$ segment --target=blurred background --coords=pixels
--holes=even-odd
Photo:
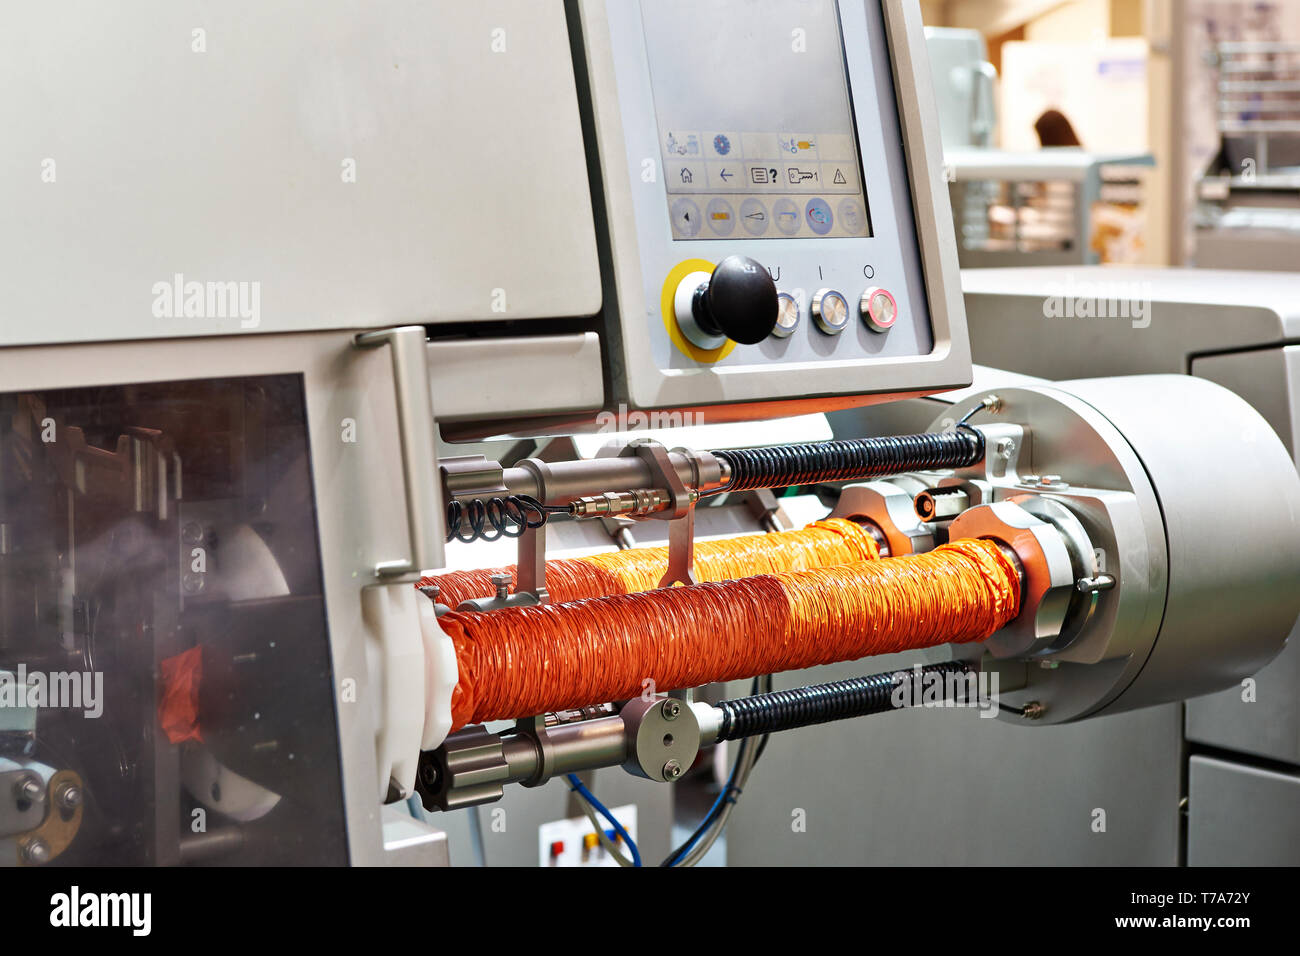
[[[922,0],[963,266],[1124,263],[1294,271],[1300,262],[1300,3],[1195,0]]]

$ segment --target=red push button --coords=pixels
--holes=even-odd
[[[898,309],[895,299],[889,291],[880,287],[869,287],[861,296],[859,306],[861,317],[868,328],[877,333],[887,333],[894,325],[898,316]]]

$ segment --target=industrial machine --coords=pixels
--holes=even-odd
[[[1048,378],[1071,377],[1086,371],[1120,375],[1180,374],[1215,383],[1247,400],[1268,424],[1267,442],[1276,435],[1295,459],[1300,402],[1295,383],[1298,281],[1291,273],[1238,273],[1208,269],[1153,270],[1052,269],[1044,270],[972,270],[962,275],[977,359],[997,361],[1020,372]],[[1300,791],[1300,714],[1289,688],[1300,675],[1300,654],[1293,639],[1272,663],[1234,689],[1189,700],[1178,720],[1177,739],[1188,756],[1182,760],[1188,816],[1186,857],[1192,864],[1300,863],[1300,818],[1296,796]],[[1061,297],[1091,304],[1090,315],[1045,317],[1043,306]],[[1179,419],[1183,412],[1172,395],[1151,396],[1151,405]],[[1224,459],[1246,463],[1257,432],[1254,426],[1239,436],[1248,454]]]
[[[1290,456],[1254,409],[1225,389],[1181,375],[982,387],[906,434],[816,435],[821,412],[867,408],[971,385],[972,366],[919,8],[914,3],[834,0],[501,0],[497,3],[326,5],[146,3],[129,14],[71,2],[84,33],[70,41],[63,3],[24,8],[4,42],[6,70],[39,82],[40,96],[5,94],[0,117],[31,154],[6,153],[0,488],[0,858],[23,866],[104,863],[448,863],[450,820],[468,806],[511,810],[547,782],[566,783],[592,824],[572,831],[604,862],[696,863],[729,821],[738,790],[785,731],[981,712],[1048,740],[1066,725],[1232,687],[1275,657],[1300,612],[1300,483]],[[705,752],[734,740],[738,752],[722,798],[692,839],[670,851],[669,794]],[[554,866],[574,859],[567,841],[493,812],[492,831],[515,834]],[[774,674],[856,660],[852,678],[774,690]],[[692,445],[636,433],[639,424],[721,427]],[[114,59],[124,44],[151,49],[158,76],[124,72]],[[1235,535],[1206,558],[1205,515]],[[590,772],[622,767],[637,786],[593,784]],[[927,656],[908,668],[860,659],[903,651]],[[1243,468],[1251,474],[1250,495],[1223,494]],[[1172,400],[1183,415],[1171,420],[1150,396]]]

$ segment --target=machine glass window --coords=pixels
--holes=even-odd
[[[872,234],[856,138],[837,4],[831,0],[654,0],[641,6],[670,218],[674,239],[868,237]]]
[[[48,390],[0,395],[0,851],[2,863],[99,864],[219,862],[249,864],[347,862],[335,707],[302,384],[296,375]]]

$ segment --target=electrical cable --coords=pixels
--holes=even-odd
[[[855,717],[886,712],[908,706],[929,691],[947,699],[965,699],[971,695],[974,686],[964,679],[973,672],[967,661],[948,661],[817,685],[807,686],[719,702],[716,706],[722,713],[717,740],[735,740]]]
[[[730,492],[885,477],[906,472],[969,467],[984,459],[984,435],[963,420],[964,427],[945,432],[830,441],[815,443],[711,451],[713,455],[728,466],[729,477],[725,485],[702,493],[704,497]]]
[[[771,676],[766,677],[766,689],[759,694],[759,680],[751,688],[750,696],[716,704],[724,712],[718,740],[741,740],[741,748],[727,785],[695,833],[660,865],[692,866],[699,862],[724,830],[729,817],[773,732],[897,709],[893,692],[906,684],[912,701],[922,699],[923,691],[932,684],[944,698],[955,698],[970,692],[970,685],[960,679],[973,672],[966,661],[950,661],[784,691],[771,692]],[[761,731],[761,736],[750,760],[749,747]]]
[[[448,501],[446,508],[446,541],[458,540],[467,544],[477,540],[494,541],[503,537],[518,538],[528,529],[534,529],[544,525],[552,513],[569,513],[568,506],[549,506],[528,495],[520,494],[471,499],[463,501],[455,499]]]
[[[631,867],[635,864],[620,852],[616,844],[610,839],[605,831],[604,826],[598,818],[594,809],[585,799],[580,798],[577,802],[579,807],[589,820],[592,826],[594,833],[600,844],[617,864],[621,867]]]
[[[752,761],[748,756],[754,744],[749,737],[742,740],[730,773],[720,793],[697,828],[682,844],[660,863],[661,867],[692,865],[705,857],[725,828],[725,820],[718,826],[718,820],[725,805],[734,805],[739,798],[750,773],[765,749],[771,734],[764,734],[753,752]],[[750,689],[751,696],[772,689],[772,675],[764,675],[754,679]],[[744,767],[744,779],[738,782],[738,776]],[[702,844],[698,842],[708,833]]]
[[[636,867],[642,866],[641,858],[637,846],[621,823],[595,796],[574,773],[570,773],[565,775],[571,789],[575,791],[597,811],[607,819],[626,844],[632,855],[632,865]],[[597,827],[597,837],[603,836],[603,828]]]

